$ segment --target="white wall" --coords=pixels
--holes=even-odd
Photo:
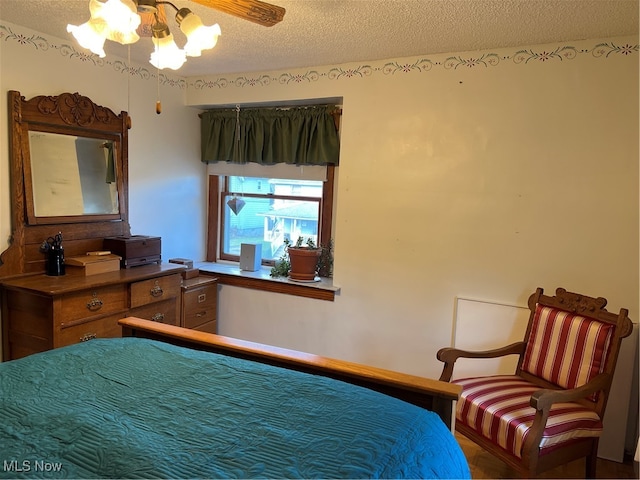
[[[0,252],[6,248],[11,230],[9,183],[7,90],[17,90],[28,99],[38,95],[57,95],[64,92],[78,92],[118,113],[128,111],[132,119],[132,128],[129,132],[129,198],[131,230],[133,234],[162,236],[162,258],[181,257],[202,258],[206,249],[203,244],[206,194],[205,168],[200,161],[199,124],[198,109],[184,108],[186,84],[180,77],[163,74],[160,79],[160,96],[163,108],[162,115],[155,114],[158,86],[156,71],[151,65],[131,65],[131,76],[126,74],[126,59],[108,56],[103,59],[84,53],[70,38],[60,39],[47,36],[0,20],[0,174]]]
[[[447,54],[285,71],[188,79],[188,104],[198,106],[343,97],[341,160],[338,176],[335,239],[335,283],[342,289],[334,304],[225,286],[220,291],[219,323],[221,333],[437,378],[442,366],[435,359],[436,350],[451,343],[456,296],[512,305],[523,305],[538,285],[552,294],[556,287],[608,298],[610,311],[628,308],[633,321],[639,321],[638,42],[637,37],[582,41],[479,52]],[[624,366],[617,374],[605,428],[606,458],[622,459],[629,396],[639,394],[629,388],[635,348],[631,343],[621,356]],[[469,323],[473,336],[485,328],[480,318]]]
[[[296,70],[188,79],[188,104],[196,106],[343,97],[341,160],[338,176],[335,239],[335,279],[342,292],[333,304],[230,287],[221,288],[220,325],[222,333],[430,376],[438,376],[437,348],[450,344],[455,296],[523,305],[538,285],[552,293],[556,287],[607,297],[611,310],[628,307],[634,320],[638,320],[638,61],[637,38],[618,38],[480,52],[435,55]]]

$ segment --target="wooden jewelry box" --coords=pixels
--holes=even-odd
[[[103,248],[114,254],[118,255],[122,258],[121,263],[121,268],[129,268],[134,266],[145,265],[153,263],[161,263],[161,237],[155,237],[140,235],[110,237],[104,238]]]

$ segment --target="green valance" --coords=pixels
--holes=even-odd
[[[202,161],[206,163],[221,162],[245,163],[252,162],[266,165],[280,163],[303,165],[337,165],[339,161],[339,139],[333,115],[337,110],[337,106],[318,106],[287,108],[256,108],[218,109],[205,111],[201,115],[201,129]]]

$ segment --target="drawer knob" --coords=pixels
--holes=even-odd
[[[97,334],[95,333],[86,333],[88,334],[84,334],[80,339],[80,342],[84,342],[92,340],[97,338]]]
[[[154,286],[150,291],[151,296],[154,297],[159,297],[163,295],[163,290],[160,286],[156,280],[156,282]]]
[[[87,309],[90,311],[98,311],[103,305],[103,301],[97,297],[97,292],[93,292],[93,297],[87,304]]]
[[[151,317],[151,320],[157,322],[163,322],[165,315],[162,313],[157,313]]]
[[[204,317],[208,314],[207,313],[206,311],[202,311],[197,313],[196,312],[196,317],[201,318],[199,317]]]

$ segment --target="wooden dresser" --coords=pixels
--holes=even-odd
[[[182,287],[182,307],[181,322],[180,326],[210,333],[217,333],[217,278],[208,276],[200,276],[189,279],[184,279]]]
[[[121,330],[116,321],[130,315],[173,325],[181,324],[182,274],[183,266],[171,264],[138,266],[134,268],[87,276],[69,275],[54,277],[40,274],[0,279],[2,295],[3,360],[11,360],[39,352],[101,337],[121,337]]]

